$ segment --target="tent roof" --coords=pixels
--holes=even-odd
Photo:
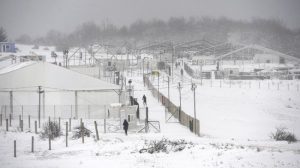
[[[62,67],[45,62],[22,62],[24,63],[16,64],[12,65],[0,70],[0,91],[13,90],[37,90],[37,86],[41,86],[45,89],[52,90],[77,91],[106,91],[119,90],[120,86],[108,83],[104,81],[85,75],[66,69]]]

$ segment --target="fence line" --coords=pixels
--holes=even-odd
[[[198,134],[196,135],[200,135],[200,122],[199,120],[194,118],[186,113],[182,110],[179,113],[179,107],[177,106],[172,102],[165,96],[161,93],[153,86],[148,77],[148,76],[145,75],[144,78],[145,85],[147,86],[149,90],[151,90],[152,95],[156,98],[165,106],[169,113],[171,113],[175,118],[179,120],[180,124],[181,124],[189,128],[192,132]],[[195,123],[196,121],[196,128],[193,128],[193,123]]]

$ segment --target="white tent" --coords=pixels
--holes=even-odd
[[[74,72],[70,70],[45,62],[25,62],[13,65],[0,70],[0,100],[1,112],[5,111],[12,112],[29,111],[35,111],[39,108],[42,108],[44,115],[48,116],[47,110],[55,113],[51,115],[58,115],[61,113],[70,113],[70,115],[78,117],[79,114],[82,110],[82,114],[87,116],[87,112],[91,118],[97,110],[99,114],[99,108],[103,111],[105,110],[104,106],[113,103],[119,102],[119,98],[120,86],[108,83],[104,81]],[[39,87],[41,92],[39,93]]]

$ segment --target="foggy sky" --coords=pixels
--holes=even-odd
[[[171,17],[197,17],[206,16],[219,17],[223,16],[237,20],[250,20],[253,18],[274,18],[283,21],[289,27],[293,29],[300,28],[300,0],[0,0],[0,26],[4,27],[10,39],[13,39],[22,34],[28,34],[35,37],[44,35],[48,31],[52,29],[58,30],[64,32],[71,32],[81,23],[89,21],[93,21],[100,24],[104,21],[108,21],[119,26],[124,25],[128,25],[138,19],[150,20],[154,18],[167,20]]]

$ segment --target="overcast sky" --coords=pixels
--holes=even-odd
[[[224,16],[238,20],[250,20],[257,17],[264,18],[272,18],[279,19],[285,23],[289,28],[300,28],[300,0],[0,0],[0,26],[4,27],[10,39],[15,38],[22,34],[28,34],[35,37],[44,35],[49,30],[54,29],[65,32],[71,32],[81,23],[89,21],[100,23],[106,20],[117,25],[127,25],[138,19],[142,19],[149,20],[155,18],[166,20],[171,17],[197,17],[206,16],[219,17]]]

